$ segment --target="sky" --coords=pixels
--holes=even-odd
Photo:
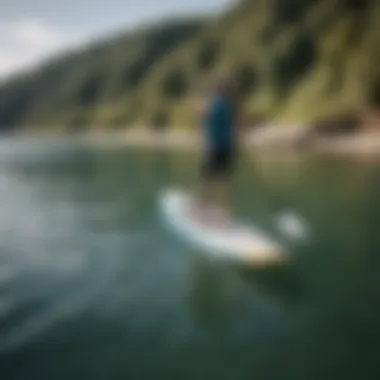
[[[172,16],[214,12],[221,10],[235,1],[232,0],[102,0],[0,0],[0,78],[5,78],[19,71],[39,64],[52,55],[62,52],[66,49],[87,43],[93,40],[121,29],[127,29],[148,21]]]

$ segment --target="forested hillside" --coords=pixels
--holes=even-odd
[[[5,127],[52,128],[75,130],[83,128],[126,128],[148,124],[158,120],[164,121],[175,127],[188,127],[194,124],[194,100],[199,96],[209,74],[222,69],[228,69],[235,78],[248,115],[252,121],[265,119],[283,123],[298,123],[309,122],[327,115],[355,110],[365,105],[371,92],[380,88],[380,34],[378,24],[380,20],[380,1],[374,0],[245,0],[213,19],[170,22],[154,26],[96,44],[81,52],[59,58],[47,64],[36,72],[9,82],[1,87],[0,124]]]

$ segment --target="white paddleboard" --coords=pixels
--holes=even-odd
[[[282,261],[285,257],[285,251],[280,245],[255,227],[236,222],[225,226],[215,223],[206,223],[193,213],[191,207],[191,196],[187,193],[181,190],[171,189],[162,193],[159,200],[161,211],[168,226],[172,230],[190,243],[202,250],[217,257],[230,259],[252,265],[260,265],[278,261]]]

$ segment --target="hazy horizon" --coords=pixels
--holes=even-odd
[[[121,30],[130,29],[155,20],[179,16],[189,16],[202,13],[206,14],[216,12],[233,3],[235,0],[184,0],[180,2],[173,0],[150,0],[128,1],[122,4],[115,0],[111,0],[106,3],[99,1],[79,0],[62,2],[43,0],[4,0],[0,17],[0,79],[3,79],[20,71],[39,64],[53,55],[80,44],[85,44]]]

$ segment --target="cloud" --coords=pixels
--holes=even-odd
[[[53,54],[66,49],[69,47],[77,45],[82,42],[83,38],[74,34],[64,33],[42,22],[32,19],[20,19],[15,21],[5,22],[0,22],[0,77],[5,77],[18,71],[30,68],[38,64],[49,56]]]

